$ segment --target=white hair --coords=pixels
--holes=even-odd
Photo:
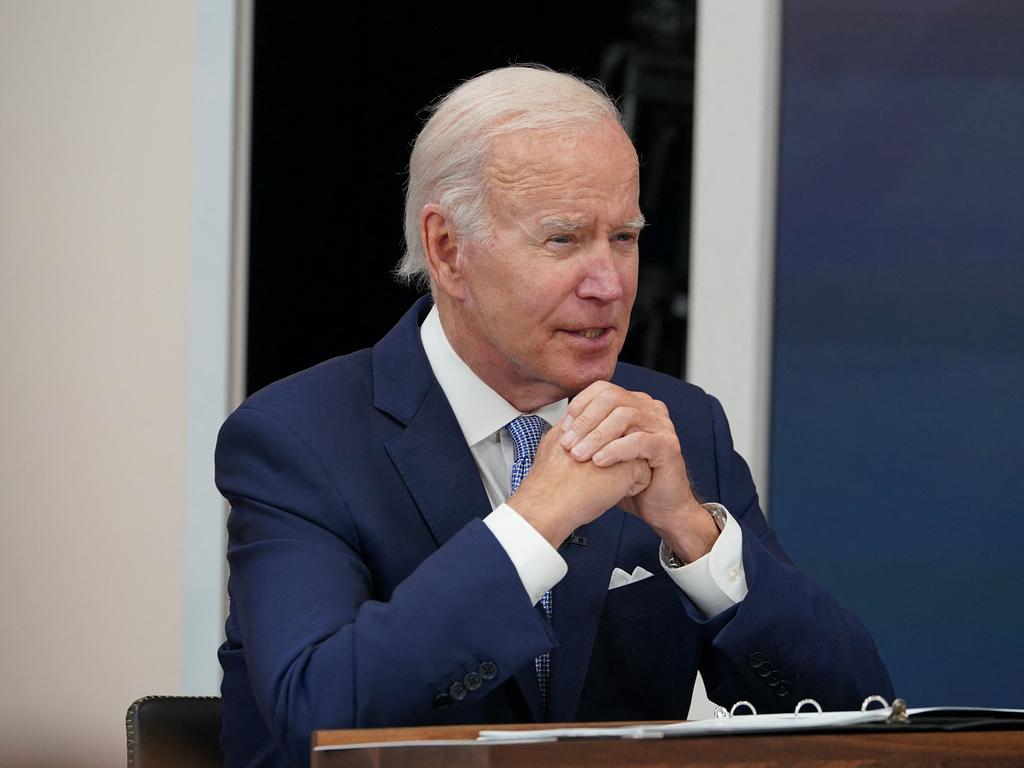
[[[621,125],[620,111],[598,81],[587,81],[537,65],[516,65],[487,72],[464,82],[429,108],[431,115],[416,139],[410,158],[405,207],[405,252],[394,273],[400,280],[423,289],[430,284],[430,276],[420,234],[420,217],[423,206],[436,202],[461,237],[486,237],[492,222],[487,196],[487,163],[494,138],[519,130],[556,130],[612,120]]]

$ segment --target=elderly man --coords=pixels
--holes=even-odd
[[[607,95],[567,74],[513,66],[470,79],[440,102],[416,141],[410,165],[402,276],[429,284],[433,300],[421,299],[375,348],[340,357],[266,388],[243,404],[222,429],[217,454],[217,483],[229,502],[230,614],[223,648],[224,748],[228,765],[306,765],[311,730],[442,723],[685,718],[698,666],[715,701],[750,700],[763,710],[789,709],[806,695],[831,708],[849,708],[871,693],[892,694],[887,674],[864,627],[790,564],[763,518],[747,467],[734,451],[722,407],[710,395],[669,377],[617,362],[636,290],[641,213],[637,156]]]

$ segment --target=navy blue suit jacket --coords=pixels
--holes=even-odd
[[[562,547],[569,574],[554,589],[554,616],[550,624],[530,601],[507,555],[481,520],[491,510],[474,461],[422,349],[418,327],[430,304],[422,299],[375,348],[337,358],[270,386],[249,398],[224,424],[217,447],[217,485],[232,505],[229,520],[230,610],[220,657],[223,668],[223,746],[228,766],[307,765],[313,729],[539,720],[540,710],[533,658],[550,649],[552,662],[550,716],[552,721],[686,718],[695,673],[700,667],[713,700],[727,704],[747,698],[762,711],[789,709],[803,696],[815,697],[825,708],[852,708],[872,692],[891,696],[889,678],[867,631],[831,597],[792,566],[763,518],[747,466],[734,450],[725,416],[714,397],[670,377],[620,363],[612,380],[629,390],[642,390],[666,403],[673,418],[697,496],[724,504],[743,527],[743,557],[749,593],[741,603],[708,620],[670,580],[658,563],[658,538],[643,522],[614,508],[579,531],[587,545]],[[611,570],[641,565],[655,576],[609,592]]]

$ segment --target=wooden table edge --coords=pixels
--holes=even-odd
[[[314,731],[311,746],[317,747],[372,743],[429,740],[464,739],[476,739],[481,730],[538,730],[556,728],[608,727],[634,726],[648,724],[667,724],[681,721],[669,720],[661,721],[625,721],[603,722],[481,724],[437,726],[422,726],[390,728],[347,729]]]

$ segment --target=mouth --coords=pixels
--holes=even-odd
[[[561,331],[578,344],[584,345],[588,349],[603,348],[615,338],[616,330],[614,326],[598,326],[576,329],[565,329]]]

